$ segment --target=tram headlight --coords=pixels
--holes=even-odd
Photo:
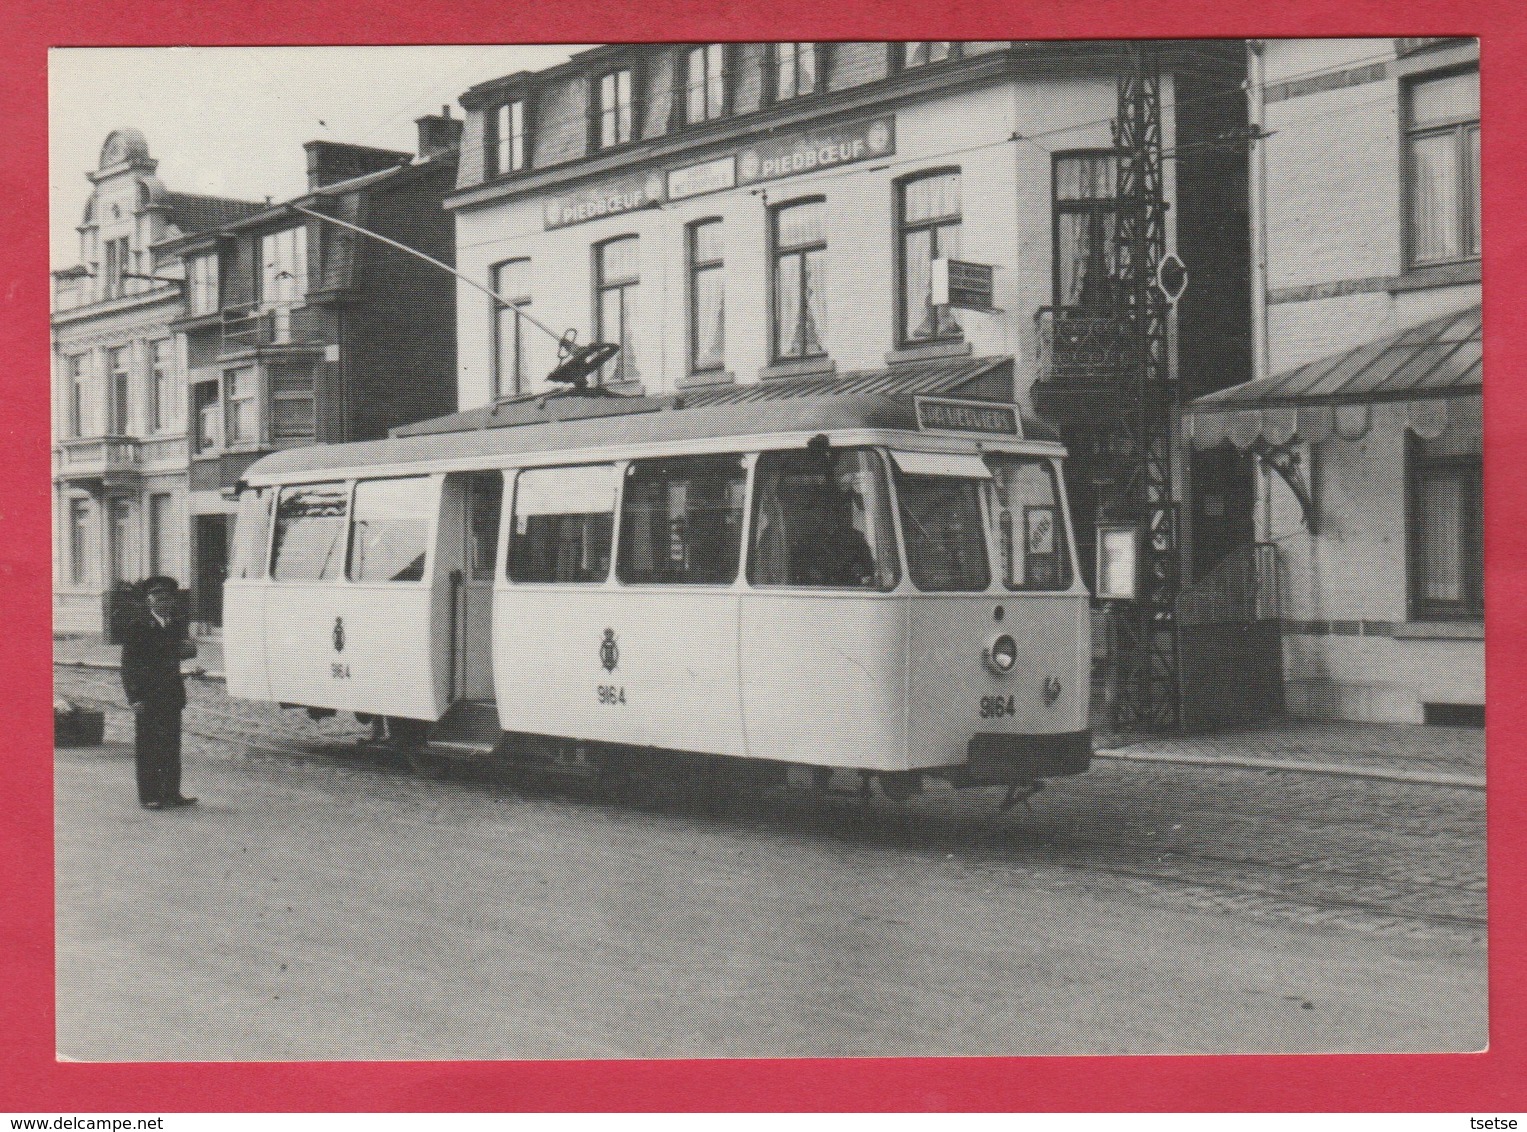
[[[1016,643],[1013,637],[1007,634],[1001,634],[994,638],[984,650],[983,661],[990,671],[998,675],[1004,675],[1011,672],[1016,663],[1018,653]]]

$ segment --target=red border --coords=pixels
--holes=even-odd
[[[1513,688],[1527,673],[1521,506],[1527,440],[1527,314],[1517,299],[1524,283],[1527,134],[1518,74],[1527,58],[1527,17],[1513,0],[1289,0],[1273,5],[1260,0],[980,0],[930,7],[925,0],[828,5],[812,0],[741,6],[652,0],[626,5],[573,0],[507,5],[500,0],[350,4],[327,0],[198,0],[75,1],[14,0],[0,12],[0,101],[7,109],[7,152],[0,168],[7,237],[0,259],[0,377],[7,398],[0,416],[0,578],[6,586],[6,652],[0,652],[0,685],[9,690],[9,742],[0,758],[0,876],[0,978],[0,1107],[37,1112],[209,1111],[1056,1110],[1522,1111],[1526,1108],[1524,910],[1523,770],[1515,763],[1527,714]],[[1483,39],[1487,415],[1491,901],[1491,1050],[1482,1055],[970,1059],[732,1062],[79,1065],[55,1063],[53,1052],[50,665],[49,413],[46,48],[65,45],[584,42],[624,39],[778,38],[839,39],[920,38],[933,24],[949,38],[1044,38],[1475,34]]]

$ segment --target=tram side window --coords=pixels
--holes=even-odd
[[[605,582],[609,577],[617,480],[613,464],[525,470],[517,476],[508,560],[509,577],[516,582]]]
[[[746,482],[745,464],[740,456],[709,456],[640,461],[629,466],[623,501],[618,576],[622,582],[641,584],[730,584],[736,579],[740,560],[742,516]]]
[[[899,568],[884,471],[879,456],[869,449],[810,449],[767,453],[760,456],[755,482],[755,507],[748,581],[757,586],[802,586],[890,590],[899,581]]]
[[[256,579],[265,578],[265,559],[270,529],[270,514],[274,491],[269,488],[247,488],[239,496],[231,559],[230,576],[235,578]]]
[[[950,475],[911,474],[898,467],[897,490],[910,577],[919,590],[930,592],[966,592],[986,590],[990,584],[981,501],[982,480]]]
[[[1010,590],[1046,591],[1067,590],[1072,585],[1072,562],[1068,547],[1055,466],[1048,460],[1012,457],[988,457],[987,462],[993,474],[984,497],[991,527],[995,532],[1003,584]]]
[[[344,482],[303,485],[283,488],[278,499],[272,558],[272,577],[279,581],[337,579],[341,573],[348,512],[348,487]]]
[[[418,581],[423,579],[428,542],[428,524],[433,498],[431,481],[426,477],[406,478],[357,482],[355,490],[347,575],[351,581],[374,582]]]

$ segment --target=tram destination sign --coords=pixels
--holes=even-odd
[[[887,156],[895,153],[895,117],[889,115],[852,124],[774,139],[741,149],[737,156],[736,180],[738,184],[748,184],[808,173],[822,169]]]
[[[926,431],[973,433],[1022,438],[1021,418],[1016,405],[916,396],[914,400],[919,430]]]

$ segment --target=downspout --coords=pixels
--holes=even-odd
[[[1251,280],[1252,381],[1261,380],[1270,375],[1268,339],[1267,282],[1266,146],[1264,40],[1248,39],[1248,130],[1250,163],[1248,193],[1252,271]],[[1258,458],[1261,483],[1262,517],[1260,541],[1272,541],[1271,493],[1269,471],[1265,462]]]

